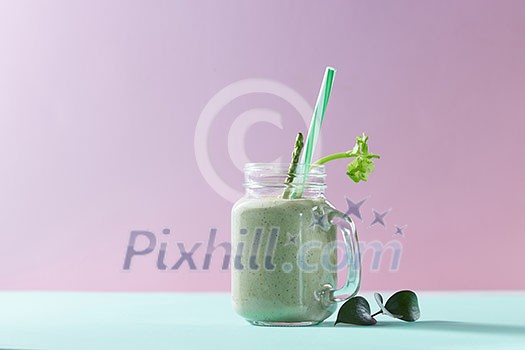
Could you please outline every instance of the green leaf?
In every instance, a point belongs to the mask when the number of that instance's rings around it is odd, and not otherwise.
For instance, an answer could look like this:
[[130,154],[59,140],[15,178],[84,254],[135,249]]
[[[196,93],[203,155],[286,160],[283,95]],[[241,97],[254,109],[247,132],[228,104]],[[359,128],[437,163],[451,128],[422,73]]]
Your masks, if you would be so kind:
[[404,290],[395,293],[388,299],[384,307],[392,314],[397,318],[408,322],[412,322],[417,320],[420,316],[420,312],[417,295],[412,291],[408,290]]
[[368,137],[363,132],[363,136],[360,136],[356,137],[356,144],[354,147],[354,151],[357,147],[358,152],[356,153],[367,154],[368,154],[368,144],[367,146]]
[[361,181],[368,181],[368,175],[374,171],[374,162],[367,157],[361,156],[357,156],[353,161],[348,164],[347,170],[347,174],[353,181],[357,183]]
[[356,158],[348,164],[347,170],[347,174],[353,181],[357,183],[361,181],[368,181],[368,175],[374,171],[374,162],[370,159],[380,157],[374,154],[369,154],[367,140],[368,142],[368,136],[364,135],[356,137],[356,144],[350,153]]
[[344,303],[339,310],[335,324],[339,323],[343,323],[359,325],[373,325],[377,322],[371,315],[370,306],[366,299],[357,295],[356,297],[351,298]]

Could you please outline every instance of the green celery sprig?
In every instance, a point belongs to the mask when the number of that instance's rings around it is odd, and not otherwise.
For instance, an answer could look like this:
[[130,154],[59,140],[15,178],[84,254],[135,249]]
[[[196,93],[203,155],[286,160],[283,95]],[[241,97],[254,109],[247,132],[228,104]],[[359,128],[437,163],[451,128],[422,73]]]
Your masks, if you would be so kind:
[[332,154],[324,157],[316,161],[314,164],[321,165],[333,160],[345,158],[354,158],[353,161],[348,164],[346,173],[354,182],[367,181],[369,174],[374,171],[374,163],[372,159],[379,159],[380,156],[369,152],[367,142],[369,137],[363,133],[363,136],[356,136],[356,143],[352,150],[344,152]]

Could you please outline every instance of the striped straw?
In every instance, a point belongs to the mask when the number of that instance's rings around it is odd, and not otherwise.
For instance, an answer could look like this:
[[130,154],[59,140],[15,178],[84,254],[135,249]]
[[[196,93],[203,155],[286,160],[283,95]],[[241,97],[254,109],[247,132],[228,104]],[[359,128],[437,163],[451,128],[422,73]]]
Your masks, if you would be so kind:
[[324,117],[331,91],[335,74],[335,69],[331,67],[327,67],[324,76],[322,85],[320,90],[311,122],[305,146],[305,151],[302,156],[301,161],[306,167],[307,170],[311,162]]
[[[304,186],[307,176],[306,176],[309,171],[314,151],[320,132],[326,109],[329,99],[331,91],[336,70],[331,67],[327,67],[325,73],[316,104],[310,126],[304,149],[305,150],[302,155],[301,162],[304,166],[305,176],[302,177]],[[299,196],[302,192],[301,188],[298,193],[293,192],[292,198]]]

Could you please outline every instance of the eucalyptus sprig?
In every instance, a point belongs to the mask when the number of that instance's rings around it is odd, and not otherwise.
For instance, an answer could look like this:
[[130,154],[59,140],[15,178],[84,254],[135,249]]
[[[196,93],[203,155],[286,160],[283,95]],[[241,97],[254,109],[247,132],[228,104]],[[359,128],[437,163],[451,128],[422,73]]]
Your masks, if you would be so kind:
[[377,313],[371,314],[370,308],[369,304],[365,298],[358,296],[351,298],[344,303],[339,310],[335,324],[344,323],[358,325],[373,325],[377,323],[375,316],[382,314],[405,321],[410,322],[416,321],[420,316],[420,310],[417,296],[413,291],[407,290],[395,292],[384,305],[382,295],[378,293],[374,293],[374,297],[380,309]]

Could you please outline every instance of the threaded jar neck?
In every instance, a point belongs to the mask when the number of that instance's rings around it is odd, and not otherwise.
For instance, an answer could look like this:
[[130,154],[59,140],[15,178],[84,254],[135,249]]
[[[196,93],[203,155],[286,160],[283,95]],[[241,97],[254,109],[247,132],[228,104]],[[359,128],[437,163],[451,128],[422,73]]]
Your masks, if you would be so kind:
[[289,164],[285,163],[247,163],[244,168],[245,180],[244,185],[247,195],[254,197],[281,197],[286,190],[296,194],[300,193],[300,198],[317,198],[323,196],[326,188],[325,180],[326,176],[324,165],[311,165],[307,170],[303,164],[298,164],[293,177],[293,181],[289,183]]

